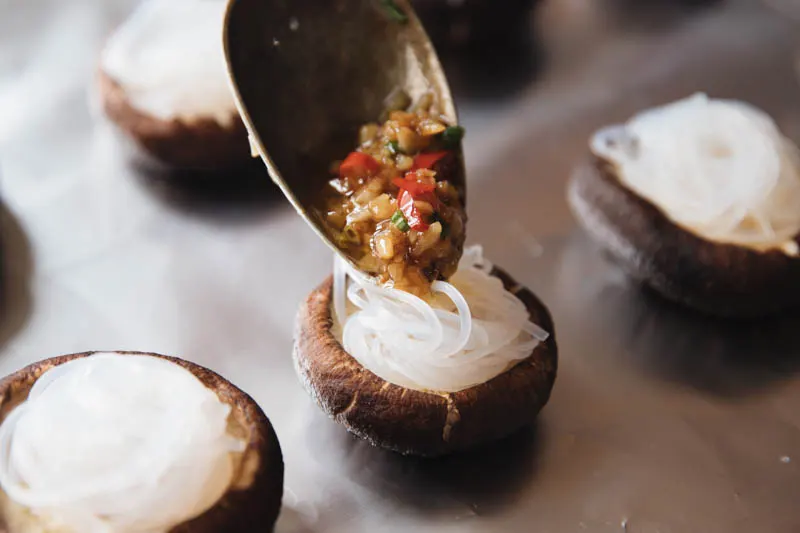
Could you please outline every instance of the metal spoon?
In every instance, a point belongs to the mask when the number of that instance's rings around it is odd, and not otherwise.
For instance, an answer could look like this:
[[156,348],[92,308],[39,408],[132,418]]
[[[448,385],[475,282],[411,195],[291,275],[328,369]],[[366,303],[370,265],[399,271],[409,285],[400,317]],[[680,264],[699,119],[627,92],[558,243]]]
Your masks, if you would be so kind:
[[[457,124],[457,114],[448,84],[431,42],[407,0],[230,0],[224,28],[224,41],[230,77],[238,108],[249,133],[253,154],[262,158],[272,178],[299,213],[331,248],[355,266],[355,261],[332,243],[315,208],[315,202],[331,178],[330,165],[355,149],[360,125],[378,120],[386,108],[386,98],[402,89],[414,100],[426,93],[433,93],[444,117],[452,124]],[[454,184],[465,197],[463,161],[460,157]]]

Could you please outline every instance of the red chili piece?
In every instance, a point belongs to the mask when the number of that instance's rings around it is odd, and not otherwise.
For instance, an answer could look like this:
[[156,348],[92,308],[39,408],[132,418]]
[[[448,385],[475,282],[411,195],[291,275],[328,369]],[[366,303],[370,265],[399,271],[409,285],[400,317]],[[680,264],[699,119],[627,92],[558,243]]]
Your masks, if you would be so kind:
[[433,192],[435,189],[435,184],[422,183],[416,180],[415,174],[412,172],[408,172],[405,179],[401,178],[395,178],[391,181],[399,188],[408,191],[413,196],[418,199],[417,197]]
[[361,178],[371,176],[378,173],[381,167],[380,163],[371,156],[361,152],[351,152],[341,164],[339,168],[339,173],[341,177],[348,178]]
[[398,204],[401,211],[405,217],[411,229],[418,231],[424,231],[428,229],[429,225],[423,218],[421,214],[415,205],[413,196],[406,189],[402,189],[398,198]]
[[449,154],[447,151],[441,151],[439,152],[421,153],[415,157],[411,171],[415,171],[421,169],[432,169],[436,163]]

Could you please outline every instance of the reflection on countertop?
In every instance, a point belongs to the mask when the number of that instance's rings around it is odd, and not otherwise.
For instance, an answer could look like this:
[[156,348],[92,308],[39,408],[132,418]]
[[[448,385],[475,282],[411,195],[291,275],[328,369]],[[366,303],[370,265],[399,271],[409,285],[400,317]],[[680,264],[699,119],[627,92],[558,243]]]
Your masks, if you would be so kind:
[[[559,288],[559,299],[566,302],[563,327],[581,328],[578,336],[587,344],[602,338],[605,350],[597,350],[595,363],[643,371],[645,379],[652,377],[696,388],[700,392],[735,399],[772,390],[784,383],[790,383],[800,369],[800,338],[797,334],[800,313],[754,320],[726,320],[707,316],[668,301],[625,277],[617,266],[583,234],[577,231],[565,241],[550,273]],[[571,283],[579,279],[584,281],[580,290],[572,290]],[[594,318],[585,321],[587,315]]]

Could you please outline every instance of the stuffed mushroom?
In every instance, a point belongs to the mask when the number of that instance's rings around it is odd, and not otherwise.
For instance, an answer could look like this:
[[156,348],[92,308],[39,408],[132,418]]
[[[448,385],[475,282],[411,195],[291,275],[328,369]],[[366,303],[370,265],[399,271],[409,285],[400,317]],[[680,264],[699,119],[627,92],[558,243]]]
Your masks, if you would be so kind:
[[749,317],[777,312],[800,303],[800,259],[798,241],[800,234],[800,156],[794,143],[784,136],[766,113],[739,101],[715,100],[699,94],[684,100],[642,113],[624,125],[603,129],[592,137],[593,162],[575,173],[569,188],[569,200],[581,225],[631,276],[670,299],[713,315]]
[[463,182],[457,174],[462,128],[444,121],[429,98],[410,110],[393,111],[384,123],[363,126],[359,148],[340,162],[319,210],[334,241],[356,259],[359,270],[337,257],[332,277],[314,291],[300,309],[296,326],[294,356],[300,379],[323,410],[353,433],[376,445],[406,454],[437,456],[491,442],[532,423],[549,398],[557,370],[557,351],[551,317],[543,303],[484,258],[481,247],[464,248],[466,221],[462,192],[453,184]]
[[0,520],[8,533],[81,533],[94,531],[188,533],[271,531],[277,517],[282,494],[283,464],[279,444],[269,421],[250,397],[213,372],[182,360],[151,354],[125,352],[103,353],[88,352],[49,359],[28,367],[0,381]]
[[214,171],[244,165],[251,159],[246,130],[240,119],[229,87],[221,38],[226,1],[220,0],[145,0],[110,38],[102,54],[98,82],[103,108],[108,117],[143,149],[149,158],[173,168]]

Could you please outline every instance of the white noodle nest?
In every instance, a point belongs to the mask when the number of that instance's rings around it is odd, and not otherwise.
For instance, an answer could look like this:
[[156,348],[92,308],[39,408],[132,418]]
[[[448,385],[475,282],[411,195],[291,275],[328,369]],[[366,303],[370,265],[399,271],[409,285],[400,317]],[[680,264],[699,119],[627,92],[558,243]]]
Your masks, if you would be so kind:
[[800,157],[796,145],[781,134],[773,120],[763,112],[743,102],[710,99],[703,93],[641,114],[624,125],[607,128],[596,133],[591,142],[593,153],[613,163],[621,181],[639,195],[661,208],[673,221],[709,239],[762,249],[783,247],[788,253],[797,253],[793,240],[800,230]]
[[78,533],[162,533],[210,508],[226,492],[233,475],[232,451],[241,451],[244,444],[227,434],[227,420],[230,408],[188,371],[171,362],[150,356],[126,355],[108,353],[76,359],[47,371],[34,384],[27,400],[11,412],[0,427],[0,485],[11,500],[29,510],[50,528]]
[[105,73],[122,86],[131,105],[138,110],[163,120],[179,119],[189,122],[205,119],[212,119],[223,125],[230,126],[238,116],[227,76],[222,38],[224,16],[227,3],[223,0],[145,0],[111,37],[102,55],[102,67]]
[[477,246],[465,250],[457,272],[448,282],[437,281],[432,284],[433,295],[430,302],[401,290],[376,285],[337,257],[334,266],[333,301],[337,324],[336,330],[345,350],[363,366],[386,381],[419,391],[456,392],[488,381],[529,356],[537,345],[548,338],[549,333],[530,321],[526,305],[505,289],[499,278],[489,275],[492,267],[482,256],[482,249]]

